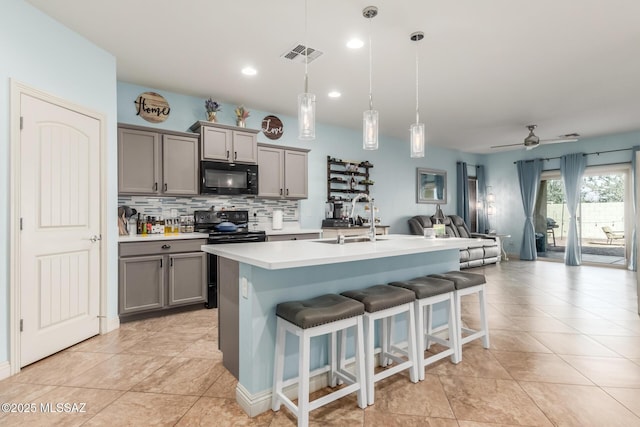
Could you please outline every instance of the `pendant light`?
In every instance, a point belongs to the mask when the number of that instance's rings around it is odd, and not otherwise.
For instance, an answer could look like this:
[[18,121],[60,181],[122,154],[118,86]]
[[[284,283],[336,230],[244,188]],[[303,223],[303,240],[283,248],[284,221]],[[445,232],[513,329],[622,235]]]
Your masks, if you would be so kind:
[[305,46],[304,50],[305,60],[305,68],[304,91],[305,92],[298,95],[298,126],[299,134],[298,138],[301,140],[315,140],[315,94],[309,93],[308,88],[308,52],[307,31],[307,0],[305,0]]
[[363,16],[368,19],[370,23],[369,40],[369,109],[363,113],[363,149],[368,150],[378,150],[378,111],[373,110],[372,83],[372,53],[371,30],[371,19],[378,15],[378,9],[374,6],[367,6],[363,11]]
[[410,126],[410,142],[411,158],[421,158],[425,156],[425,128],[424,123],[420,123],[419,116],[419,67],[418,42],[424,38],[424,33],[419,31],[411,34],[410,39],[416,43],[416,122]]

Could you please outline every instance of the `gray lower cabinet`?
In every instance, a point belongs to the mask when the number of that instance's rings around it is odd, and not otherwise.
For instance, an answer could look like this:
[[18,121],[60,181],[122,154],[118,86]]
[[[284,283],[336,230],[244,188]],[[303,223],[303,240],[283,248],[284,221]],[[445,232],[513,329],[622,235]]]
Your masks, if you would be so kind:
[[267,241],[282,241],[297,240],[301,240],[320,239],[320,233],[297,233],[295,234],[287,234],[267,235],[266,238]]
[[199,191],[199,139],[197,134],[167,131],[131,125],[119,125],[118,132],[118,194],[139,195],[197,195]]
[[206,302],[206,275],[207,261],[206,254],[200,251],[200,246],[206,243],[206,239],[194,239],[190,240],[173,240],[149,242],[119,243],[119,314],[123,315],[167,309],[172,307]]

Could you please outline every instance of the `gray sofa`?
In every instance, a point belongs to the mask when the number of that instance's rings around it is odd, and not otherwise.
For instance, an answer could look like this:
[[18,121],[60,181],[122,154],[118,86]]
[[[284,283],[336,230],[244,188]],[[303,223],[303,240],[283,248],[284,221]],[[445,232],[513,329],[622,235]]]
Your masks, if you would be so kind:
[[[501,251],[498,239],[494,236],[487,234],[475,233],[471,233],[462,218],[456,215],[447,215],[442,222],[445,226],[445,232],[450,237],[456,237],[478,239],[466,249],[460,249],[460,269],[467,268],[476,267],[489,264],[494,264],[500,261],[500,257]],[[432,228],[436,218],[423,215],[411,217],[408,221],[411,234],[418,235],[424,235],[424,228]]]

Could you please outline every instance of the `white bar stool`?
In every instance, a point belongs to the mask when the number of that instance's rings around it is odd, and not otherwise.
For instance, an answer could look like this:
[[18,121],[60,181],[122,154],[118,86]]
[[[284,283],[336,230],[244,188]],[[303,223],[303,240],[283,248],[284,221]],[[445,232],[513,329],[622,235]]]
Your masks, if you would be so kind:
[[[297,418],[299,427],[308,427],[310,411],[327,404],[356,391],[358,392],[358,405],[362,408],[366,408],[365,368],[363,322],[364,305],[352,299],[336,294],[328,294],[306,300],[285,302],[277,305],[276,309],[277,321],[272,402],[272,409],[277,412],[283,403]],[[349,385],[315,400],[309,402],[310,356],[310,345],[311,337],[331,334],[328,367],[331,384],[335,384],[337,377]],[[355,326],[355,375],[340,369],[343,363],[336,369],[337,350],[335,344],[335,333],[346,336],[346,330]],[[283,377],[287,332],[297,336],[299,340],[299,361],[298,376],[285,381]],[[294,404],[284,393],[283,389],[293,384],[298,384],[298,405]]]
[[[485,276],[481,274],[457,271],[451,271],[446,273],[429,275],[432,277],[449,280],[453,282],[456,289],[455,294],[456,315],[458,323],[458,351],[459,355],[458,360],[462,361],[462,346],[471,341],[482,338],[483,348],[488,349],[490,345],[488,322],[486,308],[485,287],[486,281]],[[461,297],[478,292],[481,325],[479,330],[462,327],[461,312]],[[468,335],[463,336],[463,333]]]
[[[365,348],[367,390],[366,395],[369,406],[374,404],[374,383],[406,369],[410,369],[410,378],[413,383],[417,383],[419,378],[416,351],[415,317],[414,310],[415,293],[405,289],[383,285],[377,285],[368,288],[345,292],[341,294],[364,304],[365,310],[364,316]],[[394,317],[407,312],[407,333],[408,349],[400,348],[394,345],[393,341]],[[396,365],[374,374],[375,342],[375,322],[381,318],[381,341],[380,362],[382,366],[387,366],[392,360]]]
[[[453,363],[458,363],[458,326],[455,305],[455,287],[453,281],[426,276],[405,281],[390,282],[390,285],[406,289],[414,292],[416,297],[415,304],[417,344],[417,358],[419,365],[419,378],[422,382],[425,378],[425,367],[450,355]],[[441,302],[448,302],[448,323],[438,328],[434,331],[432,319],[433,306]],[[432,341],[447,348],[435,354],[425,353],[430,348]],[[448,338],[444,338],[434,335],[434,332],[439,332],[448,330]]]

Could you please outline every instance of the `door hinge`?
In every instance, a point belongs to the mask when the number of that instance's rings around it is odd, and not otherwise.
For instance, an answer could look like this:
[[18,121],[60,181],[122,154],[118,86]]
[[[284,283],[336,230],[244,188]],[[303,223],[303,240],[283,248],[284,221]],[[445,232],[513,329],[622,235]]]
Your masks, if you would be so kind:
[[23,218],[21,217],[19,221],[20,230],[23,230]]
[[23,118],[24,117],[20,116],[20,130],[24,129],[23,128]]
[[24,331],[23,330],[23,319],[20,319],[20,332]]

